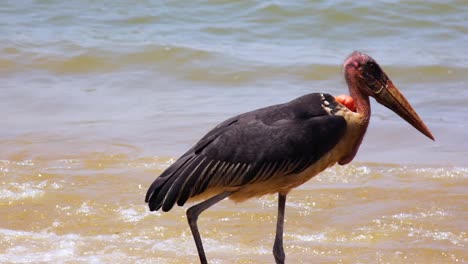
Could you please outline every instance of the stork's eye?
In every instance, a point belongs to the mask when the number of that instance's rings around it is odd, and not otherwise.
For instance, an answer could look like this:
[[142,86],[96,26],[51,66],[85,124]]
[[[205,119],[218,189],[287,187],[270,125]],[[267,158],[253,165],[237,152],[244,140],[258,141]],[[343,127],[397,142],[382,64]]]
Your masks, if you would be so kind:
[[366,69],[369,73],[370,74],[374,76],[380,75],[379,74],[379,70],[380,70],[378,66],[373,62],[369,62],[368,64],[367,62]]
[[362,74],[365,79],[369,81],[373,80],[374,78],[375,80],[374,76],[367,71],[364,71]]
[[380,93],[383,88],[386,87],[388,78],[386,76],[380,68],[375,62],[369,61],[371,62],[366,63],[365,68],[362,74],[363,76],[366,80],[368,89],[372,91],[374,93]]

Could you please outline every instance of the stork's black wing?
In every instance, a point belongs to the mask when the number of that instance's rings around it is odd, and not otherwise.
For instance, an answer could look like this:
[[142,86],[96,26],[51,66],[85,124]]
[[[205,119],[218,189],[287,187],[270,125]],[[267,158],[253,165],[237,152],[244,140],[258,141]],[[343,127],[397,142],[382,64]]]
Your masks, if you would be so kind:
[[333,115],[334,111],[341,107],[330,94],[309,94],[284,104],[276,105],[245,113],[226,120],[205,135],[200,141],[160,175],[149,188],[146,197],[150,210],[157,210],[162,207],[163,211],[169,211],[177,200],[178,205],[182,205],[191,197],[195,196],[212,187],[227,186],[234,187],[268,180],[272,175],[299,173],[314,163],[335,146],[344,134],[346,129],[346,120],[340,116]]

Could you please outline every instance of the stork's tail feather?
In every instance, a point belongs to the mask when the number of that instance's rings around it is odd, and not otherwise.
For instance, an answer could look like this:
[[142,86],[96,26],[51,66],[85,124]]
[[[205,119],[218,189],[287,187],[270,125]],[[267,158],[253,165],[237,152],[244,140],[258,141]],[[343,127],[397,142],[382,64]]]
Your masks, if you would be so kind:
[[184,166],[188,163],[193,163],[194,157],[195,156],[189,155],[182,157],[173,164],[162,173],[152,184],[149,188],[146,195],[145,200],[149,207],[150,211],[156,211],[160,209],[164,205],[163,211],[168,211],[174,205],[175,201],[170,201],[165,198],[170,194],[178,196],[178,194],[174,194],[179,191],[172,187],[178,178],[182,178],[181,171],[186,171],[187,166]]
[[200,173],[200,171],[204,166],[205,160],[202,156],[190,155],[186,155],[179,159],[162,173],[153,183],[146,194],[145,202],[147,202],[151,211],[156,211],[162,208],[164,212],[171,210],[175,203],[181,206],[193,195],[191,186],[197,178]]

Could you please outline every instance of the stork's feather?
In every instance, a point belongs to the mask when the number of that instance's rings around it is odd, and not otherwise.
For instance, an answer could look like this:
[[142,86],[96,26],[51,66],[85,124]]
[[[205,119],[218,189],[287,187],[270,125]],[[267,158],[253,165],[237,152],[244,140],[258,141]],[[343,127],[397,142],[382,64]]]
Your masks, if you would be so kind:
[[226,120],[205,135],[200,141],[173,164],[156,179],[149,189],[146,198],[151,210],[157,210],[162,207],[164,211],[170,210],[175,203],[182,205],[191,197],[197,196],[210,189],[229,187],[241,188],[252,183],[264,182],[273,177],[283,177],[303,171],[317,161],[337,144],[346,131],[346,121],[341,115],[334,116],[334,112],[341,107],[330,94],[309,94],[284,104],[276,105],[245,113]]

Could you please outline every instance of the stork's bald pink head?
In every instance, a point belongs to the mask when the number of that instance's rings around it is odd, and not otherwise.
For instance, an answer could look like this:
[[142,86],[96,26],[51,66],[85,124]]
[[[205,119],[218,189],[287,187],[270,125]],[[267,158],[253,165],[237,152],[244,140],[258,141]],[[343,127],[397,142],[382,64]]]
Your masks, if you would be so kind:
[[428,137],[434,140],[433,136],[427,127],[406,99],[401,93],[374,59],[367,55],[356,51],[354,51],[345,61],[343,65],[345,78],[347,82],[351,92],[357,92],[364,96],[370,96],[374,98],[380,103],[393,111],[408,122],[419,131]]

